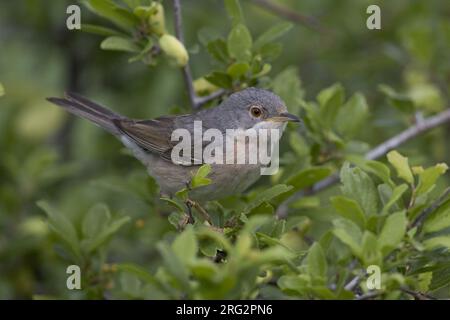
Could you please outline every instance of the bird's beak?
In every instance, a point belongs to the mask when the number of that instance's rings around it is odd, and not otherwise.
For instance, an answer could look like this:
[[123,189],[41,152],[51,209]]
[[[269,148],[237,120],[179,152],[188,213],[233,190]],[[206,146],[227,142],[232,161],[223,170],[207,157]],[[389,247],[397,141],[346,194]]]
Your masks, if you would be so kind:
[[300,122],[300,119],[295,115],[285,112],[286,113],[281,113],[277,116],[272,117],[267,119],[268,121],[279,122]]

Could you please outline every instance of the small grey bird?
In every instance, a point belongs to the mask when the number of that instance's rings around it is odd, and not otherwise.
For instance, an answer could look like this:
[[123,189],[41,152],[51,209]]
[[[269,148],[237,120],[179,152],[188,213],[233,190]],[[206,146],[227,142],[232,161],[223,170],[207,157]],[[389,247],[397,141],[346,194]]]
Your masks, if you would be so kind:
[[[149,174],[156,180],[160,187],[162,196],[170,197],[183,188],[189,185],[192,177],[198,169],[199,165],[183,165],[174,163],[171,158],[171,151],[178,142],[170,140],[173,130],[184,128],[193,134],[194,126],[194,121],[202,121],[203,128],[214,128],[225,134],[227,129],[259,129],[263,128],[283,130],[288,121],[299,122],[299,118],[289,113],[283,101],[275,94],[266,90],[255,88],[248,88],[231,95],[219,105],[213,108],[205,109],[192,114],[165,116],[149,120],[134,120],[127,118],[74,93],[66,93],[65,98],[48,98],[47,100],[65,109],[71,113],[91,121],[119,138],[147,168]],[[190,199],[199,201],[219,199],[234,194],[241,193],[257,180],[260,176],[260,164],[211,164],[211,171],[208,178],[212,180],[211,184],[193,189],[189,194]]]

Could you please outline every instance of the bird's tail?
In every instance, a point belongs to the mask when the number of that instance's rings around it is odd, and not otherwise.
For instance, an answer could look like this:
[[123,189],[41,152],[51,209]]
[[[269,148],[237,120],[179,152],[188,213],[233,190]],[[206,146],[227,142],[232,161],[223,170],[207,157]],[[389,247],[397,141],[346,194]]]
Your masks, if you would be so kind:
[[73,114],[91,121],[114,135],[120,135],[119,129],[114,125],[114,120],[124,119],[124,117],[79,95],[72,93],[65,93],[65,98],[57,98],[53,97],[47,98],[47,100],[63,108]]

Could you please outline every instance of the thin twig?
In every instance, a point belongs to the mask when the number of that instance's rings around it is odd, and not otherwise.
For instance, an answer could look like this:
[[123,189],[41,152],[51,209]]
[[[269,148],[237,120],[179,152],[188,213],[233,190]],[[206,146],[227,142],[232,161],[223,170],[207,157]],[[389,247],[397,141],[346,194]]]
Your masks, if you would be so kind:
[[410,295],[416,300],[436,300],[438,299],[428,294],[420,292],[418,292],[405,288],[400,288],[401,291]]
[[317,31],[324,32],[325,30],[320,24],[316,18],[309,16],[304,15],[298,12],[292,10],[286,7],[268,0],[253,0],[254,3],[262,8],[275,14],[281,17],[296,23]]
[[348,291],[352,291],[356,288],[359,283],[361,279],[362,278],[358,275],[357,275],[344,286],[344,289]]
[[354,299],[357,300],[366,300],[374,298],[382,294],[382,292],[378,291],[370,291],[366,293],[358,296]]
[[[195,92],[193,84],[193,79],[189,63],[187,63],[182,69],[183,77],[189,97],[192,109],[196,110],[206,103],[219,97],[225,94],[227,92],[222,89],[218,90],[207,96],[203,97],[198,97]],[[173,0],[174,20],[175,34],[178,40],[184,44],[184,38],[182,28],[182,24],[181,5],[180,0]]]
[[198,108],[212,100],[213,100],[227,94],[227,90],[223,89],[219,89],[206,96],[199,96],[201,97],[196,96],[195,99],[196,108]]
[[441,206],[442,204],[450,194],[450,187],[448,187],[444,192],[437,200],[433,202],[431,206],[423,210],[416,218],[413,222],[410,227],[410,229],[420,225],[426,218],[429,215],[434,212],[437,208]]
[[[184,38],[182,28],[182,22],[181,7],[180,0],[173,0],[175,34],[178,40],[184,44]],[[192,108],[194,109],[196,108],[195,103],[195,92],[193,86],[193,81],[189,63],[187,63],[182,69],[183,76],[184,80],[189,96]]]
[[436,115],[423,120],[411,127],[390,139],[381,144],[366,154],[366,159],[376,159],[384,155],[389,151],[395,148],[409,140],[431,129],[441,125],[445,123],[450,122],[450,107],[444,111]]
[[[415,137],[443,124],[450,122],[450,108],[449,108],[434,116],[430,117],[419,122],[395,136],[387,140],[371,150],[365,155],[365,159],[372,160],[377,159],[383,156],[391,150],[396,148]],[[339,176],[337,172],[327,178],[320,181],[315,184],[308,190],[307,194],[311,195],[330,187],[339,182]],[[288,204],[297,199],[303,197],[306,193],[302,190],[293,195],[282,203],[277,210],[277,216],[286,216]]]

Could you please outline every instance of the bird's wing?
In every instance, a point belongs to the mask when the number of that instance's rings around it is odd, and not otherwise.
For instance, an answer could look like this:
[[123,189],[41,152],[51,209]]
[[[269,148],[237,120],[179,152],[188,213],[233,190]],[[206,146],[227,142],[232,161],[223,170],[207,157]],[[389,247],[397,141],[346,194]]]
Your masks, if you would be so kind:
[[[198,161],[202,162],[202,159],[195,160],[194,155],[194,144],[192,124],[194,119],[189,115],[185,116],[166,116],[150,120],[141,120],[119,119],[113,120],[117,128],[140,147],[153,153],[157,154],[167,161],[172,161],[171,155],[173,147],[179,143],[179,141],[171,141],[171,136],[173,131],[178,128],[183,128],[188,130],[191,134],[191,156],[190,160],[182,165],[198,164]],[[202,142],[203,148],[211,142]],[[203,127],[203,130],[207,130],[207,127]]]
[[127,136],[140,147],[150,152],[155,153],[168,160],[170,160],[170,153],[175,144],[175,143],[171,141],[171,134],[175,127],[174,122],[176,117],[162,117],[150,120],[138,120],[120,119],[114,120],[114,123],[122,133]]

